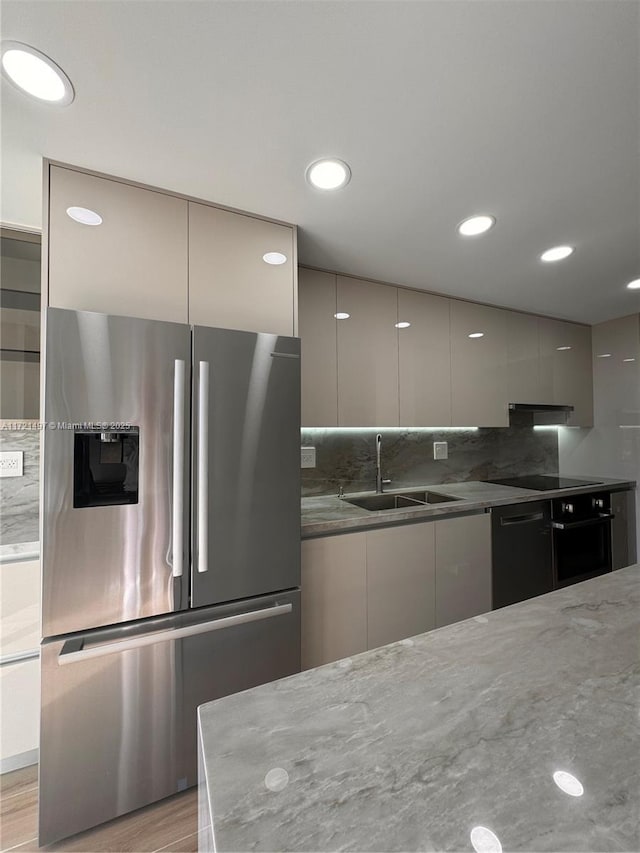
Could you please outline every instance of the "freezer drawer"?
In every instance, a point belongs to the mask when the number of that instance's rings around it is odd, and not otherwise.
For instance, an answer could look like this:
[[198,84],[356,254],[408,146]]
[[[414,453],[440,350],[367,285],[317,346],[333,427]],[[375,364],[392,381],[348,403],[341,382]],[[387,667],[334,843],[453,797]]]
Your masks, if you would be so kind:
[[[274,606],[283,607],[290,605],[290,610],[275,618],[235,625],[212,636],[205,634],[194,636],[184,641],[184,717],[184,751],[188,786],[197,784],[197,707],[206,702],[300,672],[301,664],[300,592],[296,591],[252,600],[242,604],[254,611]],[[214,610],[223,617],[234,605],[225,605]]]
[[300,625],[299,592],[295,591],[74,635],[42,643],[42,689],[40,742],[39,845],[51,843],[180,791],[197,782],[196,733],[196,705],[300,670]]

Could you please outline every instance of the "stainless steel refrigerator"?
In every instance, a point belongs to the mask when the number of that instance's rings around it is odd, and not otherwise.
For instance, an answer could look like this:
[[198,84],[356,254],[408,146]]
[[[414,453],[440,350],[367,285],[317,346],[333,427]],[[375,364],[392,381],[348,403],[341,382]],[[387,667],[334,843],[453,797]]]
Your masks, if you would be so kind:
[[299,484],[300,352],[297,338],[134,319],[50,308],[46,317],[45,428],[43,448],[42,579],[42,700],[40,746],[40,844],[48,844],[196,784],[196,705],[300,670],[300,495]]

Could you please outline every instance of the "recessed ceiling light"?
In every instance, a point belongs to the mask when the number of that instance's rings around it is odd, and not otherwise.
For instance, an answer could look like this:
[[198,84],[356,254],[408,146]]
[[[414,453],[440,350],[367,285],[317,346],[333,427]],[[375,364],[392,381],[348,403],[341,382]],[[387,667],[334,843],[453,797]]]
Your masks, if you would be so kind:
[[544,262],[556,262],[567,258],[574,252],[574,248],[567,245],[561,245],[549,249],[542,253],[539,259]]
[[564,792],[575,797],[582,796],[584,792],[583,786],[577,778],[571,774],[565,771],[557,771],[553,773],[554,783]]
[[279,265],[284,264],[287,260],[287,256],[280,252],[268,252],[263,255],[263,261],[271,265]]
[[633,357],[629,357],[631,358],[625,358],[624,357],[623,362],[627,363],[631,362],[635,362],[636,359]]
[[572,347],[570,346],[558,346],[556,349],[559,351],[566,351],[571,350]]
[[335,314],[334,313],[334,317],[339,320],[347,319],[350,318],[350,314],[345,312],[339,312]]
[[502,846],[500,841],[496,834],[489,829],[483,826],[476,826],[471,830],[470,837],[471,843],[476,853],[502,853]]
[[2,70],[7,79],[20,90],[40,100],[57,105],[68,105],[74,100],[74,89],[68,77],[57,64],[43,53],[28,45],[13,41],[2,41]]
[[474,216],[466,219],[460,223],[457,227],[458,232],[463,236],[478,236],[488,231],[494,226],[496,221],[494,216],[484,214]]
[[406,321],[401,321],[395,324],[396,328],[403,329],[410,327],[411,323]]
[[632,280],[625,286],[629,289],[640,289],[640,278]]
[[343,161],[335,158],[329,158],[316,161],[309,166],[306,172],[307,179],[314,187],[324,190],[333,190],[338,189],[344,186],[350,181],[351,175],[350,167]]
[[468,337],[473,339],[478,338],[484,337],[484,333],[480,332],[473,332],[468,335]]
[[67,215],[72,219],[77,222],[84,225],[96,226],[102,224],[102,217],[96,212],[86,208],[77,206],[72,206],[66,209]]
[[604,353],[602,354],[597,354],[597,356],[595,357],[602,358],[608,358],[612,356],[612,354],[610,353]]

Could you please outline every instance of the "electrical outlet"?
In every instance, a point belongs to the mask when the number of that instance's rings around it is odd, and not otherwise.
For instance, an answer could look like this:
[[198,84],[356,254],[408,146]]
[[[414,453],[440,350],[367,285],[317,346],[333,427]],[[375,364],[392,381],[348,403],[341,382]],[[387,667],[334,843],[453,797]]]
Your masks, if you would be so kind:
[[18,477],[23,476],[23,451],[2,451],[0,454],[0,477]]
[[433,456],[434,460],[444,460],[448,459],[448,442],[442,441],[440,442],[433,442]]
[[301,468],[316,468],[316,447],[301,447]]

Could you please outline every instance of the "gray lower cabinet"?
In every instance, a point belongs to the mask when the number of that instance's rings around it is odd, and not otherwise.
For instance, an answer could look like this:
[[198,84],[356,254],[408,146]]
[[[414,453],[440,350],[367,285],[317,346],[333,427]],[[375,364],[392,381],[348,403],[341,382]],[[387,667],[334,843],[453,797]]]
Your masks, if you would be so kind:
[[635,493],[634,489],[611,493],[611,510],[613,514],[612,527],[612,569],[615,570],[635,564],[637,558],[636,537],[636,524]]
[[346,657],[489,611],[491,607],[491,520],[489,514],[476,514],[302,541],[302,668],[306,669]]
[[302,541],[301,615],[302,635],[301,654],[303,670],[359,653],[367,650],[366,573],[366,533],[352,533],[336,536]]
[[418,524],[368,531],[366,535],[367,555],[367,644],[369,649],[374,648],[431,630],[436,626],[435,611],[435,523],[428,522]]
[[435,521],[435,549],[436,571],[435,603],[436,627],[440,627],[490,611],[492,606],[492,573],[491,518],[489,514],[482,514]]

